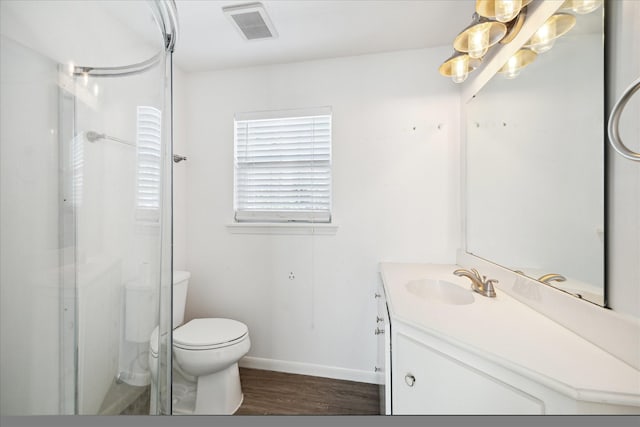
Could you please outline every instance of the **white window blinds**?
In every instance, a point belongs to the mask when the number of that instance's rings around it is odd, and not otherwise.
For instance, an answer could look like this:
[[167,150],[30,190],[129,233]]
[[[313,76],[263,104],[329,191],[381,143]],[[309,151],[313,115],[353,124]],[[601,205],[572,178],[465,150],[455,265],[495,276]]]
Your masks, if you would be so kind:
[[300,222],[330,222],[331,214],[331,112],[329,108],[311,110],[238,114],[235,119],[235,195],[234,204],[236,221]]
[[84,149],[85,135],[82,134],[72,139],[72,144],[71,164],[73,173],[72,188],[72,200],[74,206],[79,207],[82,205],[84,180]]
[[161,181],[161,111],[155,108],[147,106],[137,106],[137,115],[136,144],[137,161],[136,216],[138,220],[155,222],[159,221]]

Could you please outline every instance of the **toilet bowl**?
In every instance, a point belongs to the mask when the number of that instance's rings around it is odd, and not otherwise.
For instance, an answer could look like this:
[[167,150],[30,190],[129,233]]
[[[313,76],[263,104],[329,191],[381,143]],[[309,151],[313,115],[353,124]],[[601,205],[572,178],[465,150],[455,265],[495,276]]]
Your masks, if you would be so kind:
[[250,347],[250,341],[246,325],[235,320],[219,318],[192,319],[173,332],[173,353],[176,366],[183,374],[196,378],[197,384],[194,414],[232,414],[239,408],[243,401],[238,366],[238,360],[247,353]]
[[[239,377],[238,362],[250,349],[250,340],[247,326],[239,321],[223,318],[206,318],[194,319],[183,325],[188,281],[190,277],[189,272],[175,271],[173,285],[173,332],[172,336],[173,372],[173,388],[183,390],[195,389],[195,399],[191,398],[191,393],[174,393],[174,413],[212,415],[231,415],[242,405],[243,397]],[[158,368],[158,327],[153,331],[150,341],[149,364],[152,375],[152,401],[151,414],[155,413],[154,400]],[[175,398],[180,394],[189,396],[184,403]]]

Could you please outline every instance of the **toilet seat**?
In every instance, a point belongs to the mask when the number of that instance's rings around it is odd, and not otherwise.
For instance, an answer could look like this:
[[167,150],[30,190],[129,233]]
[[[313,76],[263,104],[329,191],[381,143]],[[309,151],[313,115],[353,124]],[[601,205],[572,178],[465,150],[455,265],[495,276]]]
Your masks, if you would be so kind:
[[248,328],[245,324],[231,319],[221,318],[206,318],[202,319],[194,319],[183,325],[177,328],[173,332],[173,346],[179,348],[186,350],[207,350],[231,346],[243,341],[248,335]]

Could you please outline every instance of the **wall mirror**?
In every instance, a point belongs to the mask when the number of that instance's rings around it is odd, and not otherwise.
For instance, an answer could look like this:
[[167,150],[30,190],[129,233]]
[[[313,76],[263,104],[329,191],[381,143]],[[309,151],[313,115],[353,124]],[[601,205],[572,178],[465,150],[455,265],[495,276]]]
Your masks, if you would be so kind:
[[605,306],[604,263],[605,232],[604,205],[605,172],[604,87],[604,46],[603,7],[587,15],[576,15],[576,23],[570,32],[558,39],[551,50],[541,54],[515,78],[509,80],[498,72],[465,106],[466,134],[465,232],[466,251],[597,304]]

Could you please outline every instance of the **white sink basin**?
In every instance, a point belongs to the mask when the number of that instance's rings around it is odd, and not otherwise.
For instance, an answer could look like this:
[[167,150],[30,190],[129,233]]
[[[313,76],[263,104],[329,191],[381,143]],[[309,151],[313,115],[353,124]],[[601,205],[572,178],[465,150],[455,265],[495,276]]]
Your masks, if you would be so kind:
[[430,279],[421,279],[407,282],[405,286],[410,293],[416,296],[431,302],[453,305],[464,305],[474,303],[473,291],[464,289],[459,286],[447,281]]

